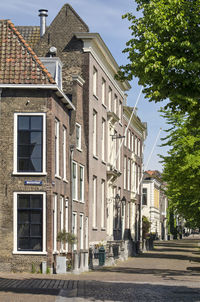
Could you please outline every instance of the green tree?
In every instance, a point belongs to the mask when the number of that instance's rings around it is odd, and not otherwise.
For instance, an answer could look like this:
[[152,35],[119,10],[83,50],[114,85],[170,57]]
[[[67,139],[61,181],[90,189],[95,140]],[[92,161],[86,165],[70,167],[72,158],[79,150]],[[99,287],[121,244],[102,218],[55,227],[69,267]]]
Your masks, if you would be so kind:
[[167,134],[164,145],[170,146],[167,156],[161,156],[164,165],[163,180],[167,182],[166,192],[169,202],[170,208],[178,214],[179,214],[188,221],[192,221],[193,224],[200,225],[200,189],[199,191],[200,183],[200,128],[199,124],[193,125],[193,122],[188,114],[173,113],[169,110],[163,112],[165,118],[167,119],[168,123],[172,127],[167,130]]
[[167,108],[171,108],[173,112],[177,111],[193,113],[199,110],[200,82],[200,7],[200,0],[134,0],[138,5],[137,10],[143,15],[137,18],[131,13],[124,14],[123,18],[127,18],[131,23],[130,28],[133,38],[127,42],[127,46],[123,52],[128,54],[129,63],[121,67],[119,72],[117,78],[122,80],[126,79],[131,80],[134,76],[139,78],[139,84],[144,86],[143,92],[147,98],[151,101],[159,102],[168,99],[169,100]]

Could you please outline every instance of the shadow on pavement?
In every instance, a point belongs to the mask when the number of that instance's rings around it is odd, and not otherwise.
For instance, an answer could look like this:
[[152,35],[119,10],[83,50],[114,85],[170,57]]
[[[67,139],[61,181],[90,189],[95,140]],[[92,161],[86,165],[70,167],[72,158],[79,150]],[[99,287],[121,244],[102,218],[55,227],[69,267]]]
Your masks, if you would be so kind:
[[[169,259],[175,259],[189,261],[199,262],[200,264],[200,257],[196,257],[189,255],[175,254],[171,254],[173,253],[168,254],[162,253],[163,251],[163,249],[155,249],[153,253],[150,252],[141,254],[140,257],[141,258],[157,258],[162,259],[160,258]],[[172,253],[172,250],[171,251]],[[160,253],[157,253],[158,252]]]
[[[8,286],[0,287],[0,290],[6,292],[29,294],[33,294],[37,300],[36,294],[40,294],[57,296],[59,293],[59,297],[67,297],[74,298],[78,297],[83,298],[87,301],[93,301],[97,300],[104,301],[106,300],[111,301],[132,301],[130,302],[137,301],[186,301],[195,302],[199,301],[200,292],[200,288],[192,288],[185,286],[173,286],[157,284],[137,283],[108,282],[94,281],[80,281],[70,280],[72,286],[66,283],[62,280],[48,279],[49,280],[41,279],[23,279],[25,280],[7,279],[1,278],[0,283],[5,282]],[[43,285],[47,288],[40,288],[39,280]],[[76,299],[72,299],[72,301],[76,301]],[[37,282],[37,287],[35,282]]]

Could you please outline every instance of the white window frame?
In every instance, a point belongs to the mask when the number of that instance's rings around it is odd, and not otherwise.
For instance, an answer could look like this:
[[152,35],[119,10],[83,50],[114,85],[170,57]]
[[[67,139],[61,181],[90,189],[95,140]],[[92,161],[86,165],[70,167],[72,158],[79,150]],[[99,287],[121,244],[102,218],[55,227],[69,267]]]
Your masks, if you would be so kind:
[[117,103],[118,99],[116,93],[114,96],[114,110],[113,110],[116,115],[117,115]]
[[131,147],[131,133],[129,129],[128,131],[128,148],[130,151]]
[[97,96],[97,70],[94,66],[93,68],[93,95],[96,96]]
[[80,213],[80,249],[84,249],[84,214],[82,213]]
[[122,103],[120,99],[119,101],[119,115],[120,123],[122,120]]
[[109,111],[112,111],[112,91],[111,87],[109,87],[108,96],[108,107]]
[[[37,255],[45,255],[47,254],[46,245],[46,192],[34,192],[30,191],[31,192],[25,192],[21,191],[23,192],[14,192],[13,195],[13,254],[18,254]],[[17,196],[22,194],[33,195],[35,194],[44,196],[43,197],[43,236],[42,240],[43,250],[41,251],[18,251],[17,248],[17,227],[18,227],[17,223],[18,219],[17,214]]]
[[[73,212],[72,215],[72,232],[77,238],[77,212]],[[73,250],[77,250],[77,243],[74,243],[73,246]]]
[[[60,231],[62,232],[64,229],[64,197],[62,196],[60,196]],[[61,241],[61,251],[65,250],[64,249],[64,245]]]
[[130,190],[131,176],[131,161],[132,160],[128,159],[128,165],[127,169],[128,167],[127,180],[127,189]]
[[[72,186],[73,184],[74,179],[75,181],[75,196],[73,196],[73,192],[72,190],[72,194],[73,200],[79,201],[78,200],[78,176],[77,172],[78,168],[77,162],[73,161],[72,162]],[[74,164],[76,168],[75,167],[76,171],[75,169],[76,173],[76,178],[74,178],[73,171],[74,173],[73,166],[74,168]]]
[[[84,166],[83,165],[79,165],[79,201],[83,203],[84,203],[84,188],[85,184],[84,179]],[[83,172],[83,180],[81,184],[81,182],[80,175],[81,177],[81,168]],[[82,200],[80,197],[80,189],[82,185]]]
[[66,162],[67,151],[66,144],[67,130],[65,126],[63,126],[63,180],[66,181],[67,181],[67,169],[66,164],[67,160]]
[[105,119],[102,119],[102,139],[101,143],[102,147],[102,161],[106,162],[105,161],[105,147],[106,149],[105,142],[106,144],[105,135],[106,123]]
[[[46,169],[46,114],[44,113],[37,113],[33,112],[29,113],[24,112],[22,113],[14,113],[14,140],[13,144],[14,148],[13,153],[13,174],[18,175],[45,175],[47,174]],[[17,128],[18,122],[18,116],[42,116],[43,118],[43,153],[42,157],[43,163],[42,172],[18,172],[17,169],[17,152],[18,130],[18,126]]]
[[103,228],[104,230],[105,226],[105,180],[102,179],[101,184],[101,228]]
[[57,248],[57,211],[58,195],[56,194],[54,194],[53,207],[53,252],[54,254],[58,253]]
[[89,241],[88,234],[89,228],[88,217],[86,217],[85,220],[85,249],[88,249]]
[[127,174],[126,176],[127,172],[127,158],[128,157],[124,156],[124,189],[128,188],[127,187]]
[[[69,228],[69,210],[68,203],[68,199],[65,199],[65,231],[68,232]],[[66,251],[68,251],[68,244],[67,242],[65,247]]]
[[106,90],[106,82],[104,78],[102,78],[102,92],[101,90],[102,94],[102,104],[105,105],[107,104],[105,104],[106,96],[105,97]]
[[131,151],[134,152],[134,134],[132,134],[131,139],[132,142]]
[[59,167],[60,163],[59,161],[59,157],[60,153],[59,155],[60,143],[59,145],[60,135],[59,131],[60,129],[60,123],[58,119],[56,117],[55,119],[55,142],[54,140],[55,146],[55,177],[56,177],[60,178],[60,174],[59,176],[60,171]]
[[82,151],[81,146],[81,138],[82,128],[80,124],[78,123],[76,123],[76,144],[77,142],[77,127],[79,130],[79,132],[78,145],[76,145],[76,149],[80,151]]
[[92,225],[93,223],[93,228],[97,228],[97,177],[95,176],[93,176],[93,212],[92,210],[93,214],[93,218]]
[[93,155],[97,157],[97,113],[94,109],[93,112]]

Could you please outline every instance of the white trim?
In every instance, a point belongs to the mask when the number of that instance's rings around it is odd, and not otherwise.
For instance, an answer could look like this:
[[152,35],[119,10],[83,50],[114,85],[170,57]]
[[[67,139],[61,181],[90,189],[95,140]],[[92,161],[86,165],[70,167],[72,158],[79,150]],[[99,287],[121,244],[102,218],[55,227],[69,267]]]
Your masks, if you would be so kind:
[[[72,232],[77,238],[77,212],[73,212],[72,214],[72,218],[73,224],[72,223],[73,229],[72,227]],[[77,243],[74,243],[73,246],[73,250],[77,250]]]
[[55,177],[59,178],[60,179],[61,179],[60,174],[59,176],[60,170],[60,164],[59,157],[60,153],[59,155],[60,143],[60,121],[56,118],[55,117],[54,124],[54,128],[55,134],[54,138],[55,148]]
[[[79,216],[80,222],[80,249],[83,249],[84,247],[84,214],[82,213],[81,212]],[[82,228],[81,225],[81,220],[82,222]]]
[[53,253],[57,253],[58,252],[57,249],[57,201],[58,197],[57,194],[54,194],[53,207]]
[[[73,161],[72,162],[72,195],[73,201],[78,201],[78,181],[77,168],[78,164],[77,166],[77,162]],[[76,174],[76,178],[73,177],[73,169],[75,163]],[[73,181],[75,181],[75,196],[73,196]]]
[[[29,192],[25,191],[27,192],[14,192],[13,195],[13,254],[34,254],[32,255],[39,254],[37,255],[41,254],[45,255],[47,254],[46,247],[46,192],[36,191],[38,192]],[[17,248],[17,196],[21,194],[34,195],[43,195],[43,227],[42,242],[43,250],[34,252],[35,251],[18,251]]]
[[66,140],[67,134],[67,130],[65,126],[63,124],[63,180],[66,180],[67,174],[67,168],[66,163],[67,165],[67,158],[66,160],[67,155]]
[[85,202],[84,193],[85,195],[85,178],[84,180],[85,174],[85,170],[84,172],[85,168],[83,165],[79,164],[79,193],[80,191],[80,186],[81,188],[80,183],[80,168],[84,169],[83,170],[83,175],[82,190],[82,199],[79,199],[80,202],[83,203]]
[[[22,113],[14,113],[14,130],[13,155],[13,175],[45,175],[47,174],[46,169],[46,113],[24,112]],[[18,130],[18,126],[17,119],[18,121],[18,116],[42,116],[43,118],[43,145],[42,164],[43,164],[42,168],[42,172],[18,172],[17,169],[17,140]]]
[[83,86],[85,82],[85,80],[79,75],[71,75],[73,80],[74,81],[75,81],[81,86]]

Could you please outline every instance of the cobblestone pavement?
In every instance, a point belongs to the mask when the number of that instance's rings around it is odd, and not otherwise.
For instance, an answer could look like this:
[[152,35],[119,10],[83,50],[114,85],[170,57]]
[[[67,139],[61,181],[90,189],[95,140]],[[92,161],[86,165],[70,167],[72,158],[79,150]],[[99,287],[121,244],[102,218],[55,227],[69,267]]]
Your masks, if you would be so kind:
[[124,262],[119,262],[115,267],[105,267],[96,271],[74,275],[70,274],[62,275],[56,275],[18,274],[0,273],[0,302],[64,302],[73,301],[77,302],[94,301],[98,302],[103,301],[149,301],[180,301],[196,301],[200,301],[200,238],[196,235],[188,239],[163,242],[156,242],[154,251],[144,253],[138,257],[130,258]]

